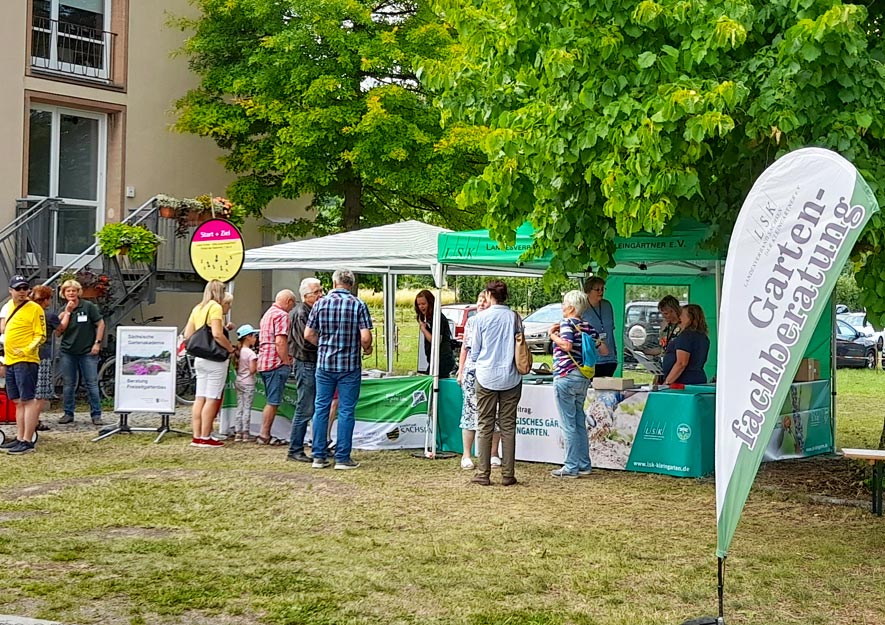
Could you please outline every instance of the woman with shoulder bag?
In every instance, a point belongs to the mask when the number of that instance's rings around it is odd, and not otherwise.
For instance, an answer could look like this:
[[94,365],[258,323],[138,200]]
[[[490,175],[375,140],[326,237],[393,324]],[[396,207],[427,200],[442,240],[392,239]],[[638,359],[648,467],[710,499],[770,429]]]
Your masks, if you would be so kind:
[[553,355],[553,368],[554,390],[559,416],[560,425],[565,441],[565,461],[562,467],[550,473],[555,478],[575,478],[589,475],[591,471],[591,461],[589,451],[589,443],[584,405],[593,372],[589,367],[586,372],[581,370],[584,357],[582,346],[582,334],[586,333],[595,340],[600,354],[608,353],[595,328],[581,318],[589,305],[588,298],[582,291],[574,290],[564,294],[562,305],[563,317],[559,324],[551,328],[550,336],[554,346]]
[[196,390],[192,413],[193,438],[191,445],[197,447],[216,447],[223,446],[222,442],[212,439],[211,434],[223,391],[226,384],[230,357],[236,350],[225,334],[223,304],[225,297],[225,284],[214,279],[206,284],[201,302],[193,308],[184,331],[188,352],[195,356],[194,367],[196,375]]

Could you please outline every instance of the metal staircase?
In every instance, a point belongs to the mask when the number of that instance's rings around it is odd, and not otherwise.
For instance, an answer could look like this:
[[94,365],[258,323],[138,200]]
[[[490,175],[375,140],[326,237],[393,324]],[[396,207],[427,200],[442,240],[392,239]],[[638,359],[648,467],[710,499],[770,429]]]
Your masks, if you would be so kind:
[[[156,285],[156,258],[149,263],[134,263],[126,256],[105,257],[99,254],[97,243],[94,243],[78,256],[43,280],[43,284],[56,290],[60,283],[60,278],[66,274],[85,268],[107,275],[109,279],[108,295],[100,303],[109,334],[138,306],[145,303],[150,304],[155,303]],[[122,221],[125,223],[142,226],[157,234],[159,218],[155,197],[133,211]]]
[[18,274],[24,275],[32,283],[38,280],[43,281],[51,275],[51,238],[49,234],[61,201],[49,198],[38,201],[18,200],[16,204],[17,216],[12,221],[0,230],[0,285],[7,285],[11,277]]
[[[24,275],[32,284],[39,283],[57,289],[61,276],[84,269],[108,276],[110,284],[107,295],[100,303],[107,324],[111,330],[128,316],[137,305],[155,302],[157,268],[155,259],[150,263],[134,263],[126,256],[105,257],[99,254],[97,242],[92,244],[64,266],[54,265],[52,246],[57,213],[64,203],[61,199],[49,198],[37,201],[17,200],[17,217],[0,230],[0,284],[7,284],[13,275]],[[123,221],[132,225],[141,225],[157,234],[159,226],[159,217],[155,197],[130,213]]]

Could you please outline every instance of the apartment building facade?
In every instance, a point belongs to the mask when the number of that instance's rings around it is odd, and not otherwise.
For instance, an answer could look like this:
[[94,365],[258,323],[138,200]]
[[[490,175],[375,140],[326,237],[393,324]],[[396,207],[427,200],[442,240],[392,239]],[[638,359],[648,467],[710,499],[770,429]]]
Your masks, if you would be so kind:
[[[220,150],[209,140],[173,132],[174,102],[198,81],[189,70],[186,59],[172,54],[181,47],[186,35],[168,24],[172,16],[193,15],[194,9],[186,0],[5,0],[0,29],[0,138],[6,144],[0,170],[0,224],[8,224],[23,210],[18,198],[27,198],[32,204],[44,197],[62,200],[48,228],[49,263],[60,268],[94,243],[94,233],[107,222],[118,221],[160,192],[187,198],[204,193],[223,194],[231,178],[219,162]],[[182,326],[203,284],[197,280],[160,280],[156,300],[144,315],[164,315],[164,324]],[[236,281],[234,319],[256,322],[276,280],[256,272]],[[183,279],[191,269],[186,255],[187,241],[170,236],[157,259]],[[252,219],[245,229],[247,248],[265,243]],[[293,211],[290,205],[278,211]]]

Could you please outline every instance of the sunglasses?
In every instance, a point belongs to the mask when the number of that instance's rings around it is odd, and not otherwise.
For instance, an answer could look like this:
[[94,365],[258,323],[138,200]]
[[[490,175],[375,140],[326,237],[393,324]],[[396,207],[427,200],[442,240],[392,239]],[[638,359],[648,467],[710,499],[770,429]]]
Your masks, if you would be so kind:
[[21,286],[17,287],[15,287],[11,290],[22,292],[23,291],[29,291],[32,289],[28,286]]

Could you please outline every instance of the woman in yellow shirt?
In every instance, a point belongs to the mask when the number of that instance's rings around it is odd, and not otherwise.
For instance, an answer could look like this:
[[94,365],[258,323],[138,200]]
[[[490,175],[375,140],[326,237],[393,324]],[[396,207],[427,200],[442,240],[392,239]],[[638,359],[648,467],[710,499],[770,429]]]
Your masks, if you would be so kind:
[[[197,447],[216,447],[223,446],[222,442],[211,439],[211,433],[226,382],[229,360],[219,362],[197,357],[194,363],[196,378],[195,400],[192,409],[192,419],[193,437],[191,445]],[[228,354],[233,354],[235,349],[224,332],[224,314],[222,304],[225,297],[225,284],[214,279],[206,284],[202,301],[192,311],[184,331],[184,338],[188,339],[204,326],[209,326],[214,339]]]

